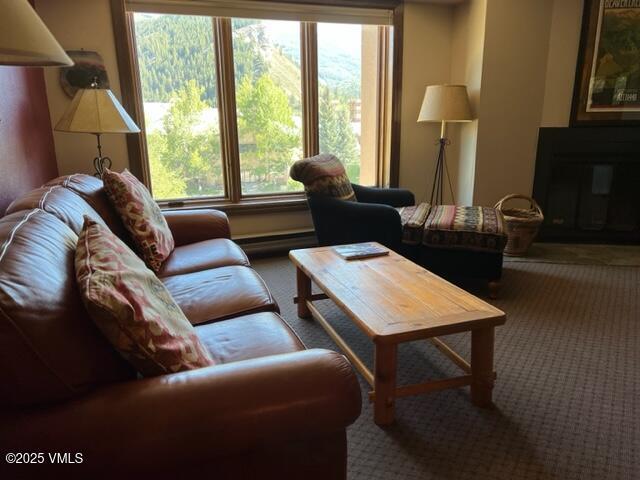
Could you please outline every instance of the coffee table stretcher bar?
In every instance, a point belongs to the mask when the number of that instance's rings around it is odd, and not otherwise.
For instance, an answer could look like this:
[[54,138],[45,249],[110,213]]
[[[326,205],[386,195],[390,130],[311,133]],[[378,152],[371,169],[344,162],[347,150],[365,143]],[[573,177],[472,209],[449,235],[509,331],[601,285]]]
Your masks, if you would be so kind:
[[[505,323],[504,313],[393,253],[387,257],[347,262],[341,259],[346,269],[358,262],[378,261],[378,271],[385,258],[391,267],[413,270],[419,269],[424,271],[419,274],[426,274],[429,282],[442,288],[448,298],[471,307],[471,309],[446,322],[446,328],[402,329],[390,335],[376,335],[345,303],[346,298],[343,284],[328,285],[322,280],[327,280],[330,267],[317,269],[318,265],[305,265],[309,255],[317,252],[327,258],[328,246],[318,248],[293,251],[289,254],[296,267],[298,295],[293,299],[298,306],[298,315],[302,318],[314,318],[343,352],[373,389],[369,394],[370,401],[374,403],[374,419],[377,425],[388,425],[394,422],[396,398],[467,386],[471,386],[471,400],[476,406],[487,407],[492,406],[492,391],[496,375],[493,369],[494,326]],[[415,339],[427,339],[434,345],[466,374],[460,376],[410,385],[397,386],[397,344]],[[374,341],[374,373],[369,369],[315,307],[313,301],[331,298]],[[472,342],[471,365],[435,335],[439,330],[441,335],[471,330]],[[312,294],[312,279],[324,293]],[[477,303],[483,310],[474,310]],[[330,258],[332,264],[338,261]],[[339,271],[335,276],[342,277]]]

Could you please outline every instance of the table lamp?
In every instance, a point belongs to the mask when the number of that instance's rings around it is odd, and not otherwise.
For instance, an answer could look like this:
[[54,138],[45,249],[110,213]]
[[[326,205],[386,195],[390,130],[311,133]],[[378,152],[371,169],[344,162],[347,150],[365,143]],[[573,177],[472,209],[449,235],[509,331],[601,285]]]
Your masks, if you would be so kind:
[[73,61],[67,55],[27,0],[3,0],[0,18],[0,65],[25,66],[68,66],[73,65]]
[[446,122],[467,122],[472,121],[472,117],[466,87],[463,85],[433,85],[427,86],[417,122],[441,122],[441,132],[439,142],[439,150],[430,201],[432,205],[443,204],[444,177],[446,173],[454,204],[455,199],[446,161],[445,148],[450,142],[446,137]]
[[78,90],[65,112],[54,128],[58,131],[80,133],[90,133],[96,136],[98,154],[93,161],[96,177],[101,178],[105,168],[111,168],[112,162],[110,158],[102,155],[101,135],[109,133],[137,133],[141,131],[109,89],[100,89],[95,79],[90,88]]

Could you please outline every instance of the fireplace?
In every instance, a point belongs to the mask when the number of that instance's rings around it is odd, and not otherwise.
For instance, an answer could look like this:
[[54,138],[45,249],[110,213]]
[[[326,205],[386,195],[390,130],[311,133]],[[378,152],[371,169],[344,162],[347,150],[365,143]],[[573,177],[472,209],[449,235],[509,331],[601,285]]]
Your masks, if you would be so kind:
[[534,185],[534,197],[546,214],[537,240],[565,242],[640,243],[640,128],[614,127],[583,127],[579,128],[540,128]]

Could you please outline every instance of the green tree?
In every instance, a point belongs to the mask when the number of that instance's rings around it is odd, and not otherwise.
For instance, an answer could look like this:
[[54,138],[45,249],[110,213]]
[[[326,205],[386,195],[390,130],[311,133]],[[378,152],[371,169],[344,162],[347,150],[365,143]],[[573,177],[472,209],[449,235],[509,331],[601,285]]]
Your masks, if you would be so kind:
[[358,182],[360,174],[360,162],[357,139],[351,127],[349,115],[349,105],[331,92],[328,87],[321,87],[319,102],[319,130],[320,152],[333,154],[344,164],[350,179],[354,182]]
[[281,183],[286,187],[286,180],[289,167],[300,141],[300,132],[293,119],[293,113],[288,101],[286,93],[274,83],[270,76],[264,74],[254,82],[249,75],[242,79],[237,91],[238,123],[241,143],[251,145],[251,149],[244,152],[242,170],[249,171],[257,180],[275,185]]
[[163,153],[166,148],[165,137],[160,133],[154,132],[147,135],[147,143],[153,194],[155,198],[162,199],[171,199],[184,197],[186,194],[186,184],[176,171],[170,170],[163,161]]
[[172,97],[170,108],[163,120],[163,131],[150,134],[148,140],[154,194],[158,198],[169,198],[179,196],[196,196],[217,195],[223,193],[219,135],[215,129],[198,129],[202,114],[208,106],[203,99],[204,89],[191,80]]

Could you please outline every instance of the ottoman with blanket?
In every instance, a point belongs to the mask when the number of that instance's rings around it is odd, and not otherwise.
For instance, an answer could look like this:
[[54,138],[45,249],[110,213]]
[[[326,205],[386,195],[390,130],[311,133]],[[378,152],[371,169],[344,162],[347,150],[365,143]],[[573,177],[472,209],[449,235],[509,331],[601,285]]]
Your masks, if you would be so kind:
[[410,257],[427,269],[446,278],[458,277],[483,279],[488,281],[490,297],[495,298],[498,293],[502,271],[503,251],[507,241],[502,214],[496,209],[491,207],[444,205],[429,206],[429,203],[399,209],[403,230],[403,242]]

